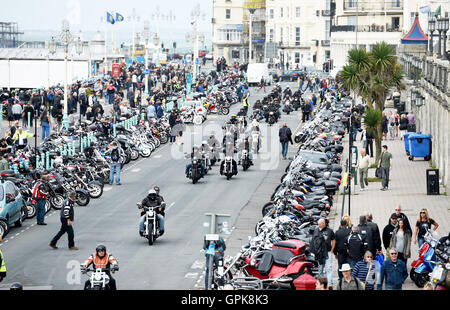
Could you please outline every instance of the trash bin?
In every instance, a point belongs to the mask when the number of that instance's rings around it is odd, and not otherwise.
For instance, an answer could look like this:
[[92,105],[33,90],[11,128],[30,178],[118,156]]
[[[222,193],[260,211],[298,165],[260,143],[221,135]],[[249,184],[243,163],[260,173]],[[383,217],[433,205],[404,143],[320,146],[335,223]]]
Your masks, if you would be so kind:
[[427,191],[427,195],[439,195],[439,169],[427,169],[426,171]]
[[[403,137],[404,139],[405,149],[406,153],[409,157],[410,154],[409,145],[409,136],[415,133],[406,132],[408,133],[405,133]],[[421,134],[421,132],[416,133],[419,134]]]
[[409,150],[410,154],[409,156],[409,160],[413,160],[415,156],[416,157],[423,157],[426,161],[431,159],[432,149],[431,135],[417,134],[411,134],[408,136],[409,146]]

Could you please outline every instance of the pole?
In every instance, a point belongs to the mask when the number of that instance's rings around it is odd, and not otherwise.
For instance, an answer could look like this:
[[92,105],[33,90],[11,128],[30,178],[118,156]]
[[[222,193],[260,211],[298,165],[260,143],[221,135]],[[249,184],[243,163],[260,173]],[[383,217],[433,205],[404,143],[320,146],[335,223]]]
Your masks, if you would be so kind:
[[194,48],[193,67],[193,80],[196,81],[197,79],[197,70],[198,52],[198,18],[197,14],[195,14],[194,27]]
[[50,88],[50,69],[49,54],[47,54],[47,88],[51,89]]
[[37,148],[37,118],[38,120],[37,114],[37,110],[36,108],[34,115],[35,113],[35,133],[34,137],[35,145],[34,149],[35,153],[35,169],[38,169],[38,165]]
[[65,45],[65,72],[64,91],[64,108],[63,125],[67,131],[68,127],[68,110],[67,112],[68,106],[68,43],[66,40]]
[[[349,124],[350,131],[349,134],[349,150],[348,165],[349,179],[352,174],[352,156],[353,136],[352,119],[350,115]],[[348,214],[350,217],[351,199],[351,180],[348,180],[348,188],[349,192],[348,203]],[[351,111],[350,111],[352,114],[353,106],[353,100],[351,106]]]
[[359,23],[358,19],[359,15],[359,2],[360,1],[356,0],[356,23],[355,30],[356,36],[356,40],[355,45],[356,43],[356,49],[358,49],[358,27]]
[[252,62],[252,33],[253,35],[252,25],[253,13],[250,13],[249,30],[249,64],[253,63]]
[[107,12],[105,11],[106,20],[105,21],[105,38],[104,55],[104,73],[107,74],[107,42],[107,27],[108,23],[107,18]]

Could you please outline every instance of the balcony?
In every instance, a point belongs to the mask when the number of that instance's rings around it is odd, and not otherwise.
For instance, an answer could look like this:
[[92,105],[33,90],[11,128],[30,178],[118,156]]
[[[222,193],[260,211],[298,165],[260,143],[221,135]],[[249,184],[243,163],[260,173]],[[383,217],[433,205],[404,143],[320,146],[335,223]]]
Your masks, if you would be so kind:
[[403,4],[404,0],[382,1],[374,1],[366,0],[360,1],[355,0],[351,1],[344,1],[343,5],[344,7],[344,12],[354,12],[358,8],[358,12],[372,12],[376,11],[383,12],[385,11],[390,12],[403,12]]
[[[391,24],[381,25],[371,24],[373,25],[358,25],[358,32],[386,32],[384,31],[391,32],[400,32],[401,30],[400,28],[392,25]],[[331,28],[331,32],[355,32],[356,30],[356,25],[339,25],[337,26],[332,26]]]

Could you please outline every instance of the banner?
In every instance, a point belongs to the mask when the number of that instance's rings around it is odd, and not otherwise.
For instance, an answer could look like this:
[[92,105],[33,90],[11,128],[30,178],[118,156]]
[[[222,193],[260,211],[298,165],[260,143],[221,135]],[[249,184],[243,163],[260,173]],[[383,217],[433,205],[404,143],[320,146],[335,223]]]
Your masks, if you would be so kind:
[[108,12],[107,13],[107,22],[112,24],[113,25],[115,24],[115,20],[113,16]]

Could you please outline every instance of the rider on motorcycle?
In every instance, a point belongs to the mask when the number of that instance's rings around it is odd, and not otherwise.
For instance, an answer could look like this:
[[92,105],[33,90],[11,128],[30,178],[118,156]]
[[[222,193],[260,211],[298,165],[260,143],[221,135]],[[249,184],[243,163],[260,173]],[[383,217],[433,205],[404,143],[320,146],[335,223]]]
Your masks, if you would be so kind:
[[230,119],[229,123],[235,125],[233,124],[237,124],[238,121],[237,116],[238,115],[234,114],[230,117],[232,118]]
[[[197,146],[194,146],[191,155],[190,154],[191,159],[196,158],[199,160],[201,160],[202,156]],[[189,171],[192,166],[192,163],[190,163],[186,165],[186,169],[185,173],[187,178],[189,178]],[[203,163],[201,165],[201,176],[202,178],[205,174],[205,167]]]
[[238,153],[238,158],[239,164],[241,164],[242,154],[242,150],[246,150],[248,153],[249,158],[250,162],[250,165],[253,165],[253,156],[251,150],[250,144],[247,137],[245,137],[243,141],[241,141],[238,145],[239,152]]
[[[110,290],[116,290],[116,280],[112,277],[110,272],[112,268],[118,271],[119,269],[117,260],[111,254],[107,253],[105,246],[100,244],[96,248],[96,253],[91,255],[82,265],[81,268],[82,272],[85,272],[92,263],[94,270],[100,268],[108,275],[110,279],[108,283]],[[85,281],[85,289],[91,286],[90,280]]]
[[[160,230],[159,236],[162,236],[164,233],[164,226],[165,206],[163,197],[159,195],[159,187],[156,186],[149,190],[148,195],[144,199],[141,204],[142,208],[147,207],[157,207],[156,212],[158,217],[159,227],[159,232]],[[145,211],[141,213],[141,217],[139,225],[139,232],[142,237],[145,230],[144,223],[145,225]]]
[[[236,153],[237,152],[235,148],[233,143],[229,143],[224,144],[223,154],[224,153],[226,157],[229,156],[232,158],[232,165],[233,175],[237,175],[238,171],[237,167],[237,163],[233,157],[234,157],[234,153]],[[225,165],[225,160],[221,162],[220,170],[220,174],[223,175],[223,173]]]

